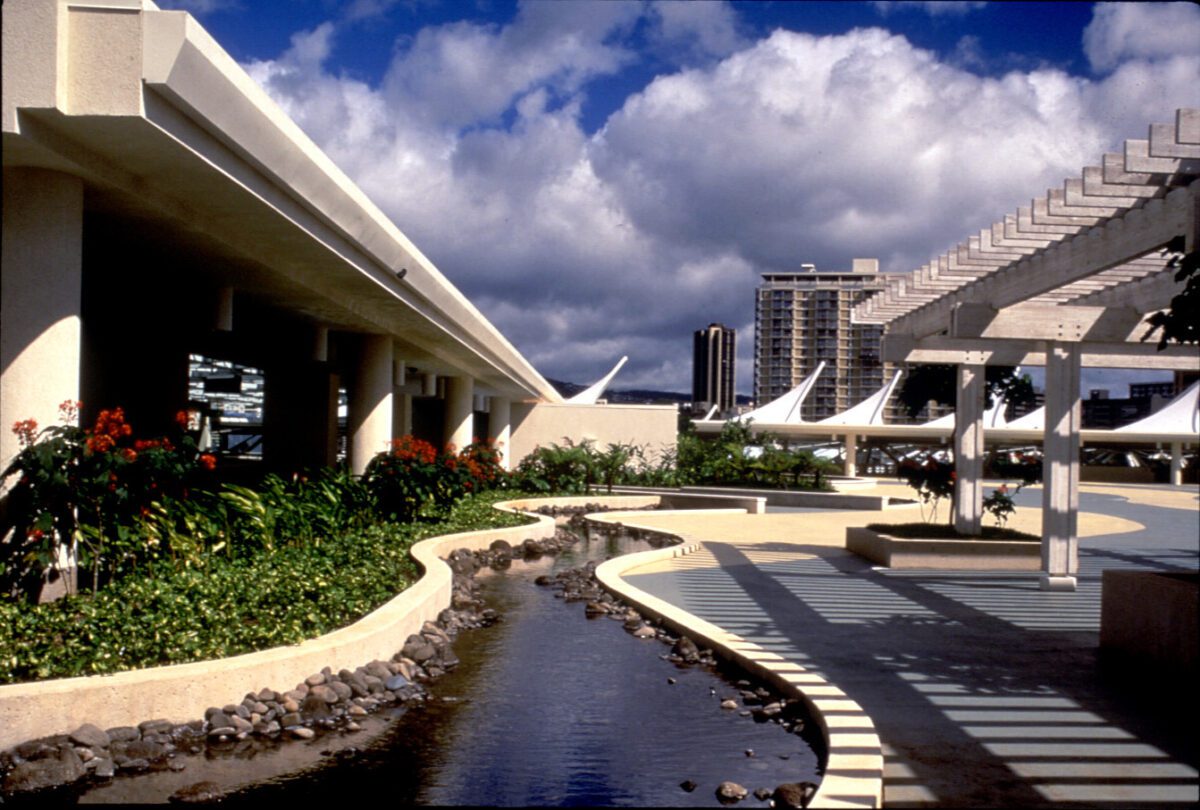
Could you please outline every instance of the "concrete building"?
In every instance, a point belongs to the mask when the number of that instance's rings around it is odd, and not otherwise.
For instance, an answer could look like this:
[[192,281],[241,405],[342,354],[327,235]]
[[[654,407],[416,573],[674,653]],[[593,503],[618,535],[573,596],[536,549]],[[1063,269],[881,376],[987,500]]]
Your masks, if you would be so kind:
[[[825,369],[802,407],[801,417],[810,422],[840,413],[878,391],[894,375],[893,365],[881,362],[879,353],[882,328],[871,324],[851,324],[851,309],[884,287],[877,259],[855,259],[849,271],[818,271],[813,264],[803,264],[798,272],[765,273],[756,295],[754,401],[769,402],[795,387],[824,361]],[[904,421],[902,409],[890,404],[885,417],[889,422]]]
[[[339,389],[348,399],[347,453],[356,473],[394,437],[408,433],[462,447],[477,437],[494,439],[512,463],[537,445],[569,438],[659,446],[675,442],[675,408],[620,413],[620,407],[568,405],[534,367],[255,83],[187,12],[160,10],[148,0],[23,0],[3,4],[3,246],[0,306],[0,424],[33,417],[42,426],[54,424],[64,400],[83,400],[85,423],[101,409],[121,406],[140,435],[160,435],[188,400],[189,355],[261,369],[263,388],[262,464],[281,472],[334,462]],[[9,430],[0,431],[0,465],[7,465],[19,447]]]
[[703,413],[717,405],[719,414],[725,415],[732,411],[736,402],[736,331],[721,324],[714,323],[694,333],[693,376],[692,396],[694,409]]

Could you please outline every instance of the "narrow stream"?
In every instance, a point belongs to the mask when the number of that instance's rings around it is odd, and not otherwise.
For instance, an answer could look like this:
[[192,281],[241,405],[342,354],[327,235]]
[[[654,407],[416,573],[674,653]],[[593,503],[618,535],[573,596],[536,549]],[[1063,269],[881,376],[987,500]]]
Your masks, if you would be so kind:
[[[714,792],[721,781],[732,780],[752,791],[786,782],[819,781],[818,733],[813,722],[802,736],[718,706],[722,697],[736,696],[739,673],[719,674],[699,667],[681,668],[663,659],[670,648],[658,641],[635,639],[610,617],[586,618],[582,603],[564,603],[552,589],[534,585],[537,576],[649,547],[642,541],[621,537],[583,541],[556,557],[516,562],[503,574],[484,569],[477,574],[487,605],[499,611],[504,620],[488,628],[461,632],[453,647],[462,664],[430,686],[431,698],[425,705],[375,715],[356,734],[326,734],[308,742],[287,742],[270,751],[186,757],[188,767],[181,773],[157,773],[98,786],[80,798],[81,802],[161,802],[182,785],[212,779],[231,791],[224,802],[333,801],[356,795],[384,795],[397,804],[519,806],[709,806],[720,804]],[[742,805],[767,806],[751,794]],[[686,779],[697,784],[691,793],[680,787]]]

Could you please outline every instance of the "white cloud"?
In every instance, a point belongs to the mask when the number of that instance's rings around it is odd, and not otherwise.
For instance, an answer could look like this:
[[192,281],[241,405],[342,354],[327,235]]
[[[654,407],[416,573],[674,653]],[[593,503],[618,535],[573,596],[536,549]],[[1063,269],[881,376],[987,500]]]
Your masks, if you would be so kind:
[[738,19],[732,7],[727,3],[714,0],[694,0],[690,2],[679,2],[675,0],[656,0],[651,6],[649,15],[651,40],[679,57],[680,63],[702,62],[715,57],[724,57],[748,44],[739,29]]
[[[501,27],[463,23],[424,30],[398,53],[382,87],[331,74],[324,65],[336,28],[301,33],[278,59],[248,65],[250,72],[545,375],[577,382],[596,380],[623,353],[631,356],[618,385],[688,390],[692,331],[714,320],[739,326],[739,380],[749,390],[753,295],[759,273],[811,262],[828,269],[846,267],[854,256],[878,256],[886,269],[910,270],[1096,160],[1126,137],[1143,137],[1148,121],[1168,121],[1176,106],[1200,106],[1200,56],[1179,54],[1124,61],[1100,80],[1074,77],[1053,69],[1014,71],[998,78],[973,75],[879,28],[820,37],[779,30],[716,61],[659,77],[625,103],[594,136],[581,130],[578,111],[591,80],[615,72],[633,56],[622,43],[641,6],[565,4],[524,6],[514,23]],[[697,22],[690,35],[710,54],[721,40]]]
[[1133,59],[1146,60],[1196,56],[1200,49],[1200,7],[1185,2],[1156,3],[1102,3],[1095,6],[1092,20],[1084,32],[1083,39],[1084,50],[1093,69],[1102,73],[1111,71],[1122,62]]

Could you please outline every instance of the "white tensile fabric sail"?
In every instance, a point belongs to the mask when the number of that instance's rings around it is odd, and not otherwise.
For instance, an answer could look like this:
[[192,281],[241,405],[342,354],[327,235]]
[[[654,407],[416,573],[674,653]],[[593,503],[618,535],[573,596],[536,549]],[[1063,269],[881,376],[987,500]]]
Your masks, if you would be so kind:
[[873,395],[843,412],[819,421],[813,424],[832,425],[882,425],[885,407],[903,372],[898,369],[891,381]]
[[[1004,414],[1006,403],[1002,397],[996,397],[993,406],[985,411],[983,415],[983,424],[985,429],[1002,428],[1008,426]],[[939,428],[946,427],[953,428],[956,423],[955,414],[951,413],[925,423],[921,427],[934,427]]]
[[623,356],[610,372],[600,380],[577,394],[565,400],[569,404],[595,405],[611,381],[627,361],[627,356]]
[[800,415],[800,408],[826,365],[823,360],[811,375],[802,380],[800,384],[782,396],[752,411],[733,417],[730,421],[752,421],[762,424],[799,424],[803,422]]
[[1196,382],[1157,412],[1128,425],[1115,429],[1116,432],[1159,433],[1170,434],[1200,434],[1200,382]]
[[1009,422],[1004,426],[1008,428],[1020,430],[1032,430],[1041,431],[1045,429],[1045,406],[1038,408],[1019,418]]

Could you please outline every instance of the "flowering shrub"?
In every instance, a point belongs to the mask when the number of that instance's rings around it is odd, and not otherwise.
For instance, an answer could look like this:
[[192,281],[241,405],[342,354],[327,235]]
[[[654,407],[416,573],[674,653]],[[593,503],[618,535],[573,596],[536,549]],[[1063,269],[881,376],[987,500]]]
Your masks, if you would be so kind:
[[[0,579],[7,590],[17,589],[29,593],[47,573],[56,574],[60,547],[67,544],[77,554],[79,566],[92,571],[92,588],[128,567],[134,567],[156,553],[140,539],[134,526],[156,501],[166,498],[187,499],[189,486],[205,471],[214,469],[215,457],[198,453],[193,439],[181,431],[176,438],[136,439],[121,407],[101,411],[90,429],[76,425],[82,403],[69,401],[60,406],[61,424],[38,431],[36,422],[30,418],[12,425],[22,449],[2,477],[19,476],[9,495],[8,514],[15,530],[11,539],[0,547]],[[186,423],[185,411],[177,416]]]
[[937,507],[942,498],[954,499],[956,475],[953,464],[939,460],[931,454],[927,454],[923,459],[908,459],[900,463],[897,470],[899,477],[915,489],[921,500],[922,506],[930,506],[930,512],[925,518],[928,523],[936,519]]
[[452,444],[438,452],[431,443],[409,435],[393,440],[391,449],[375,456],[367,466],[364,479],[377,508],[383,516],[399,521],[411,521],[427,509],[442,511],[466,494],[501,485],[505,475],[499,463],[500,453],[495,447],[477,440],[458,454]]
[[1011,515],[1015,513],[1015,504],[1009,492],[1006,484],[1001,484],[991,495],[984,498],[982,504],[984,510],[993,515],[997,522],[997,525],[1003,527]]

